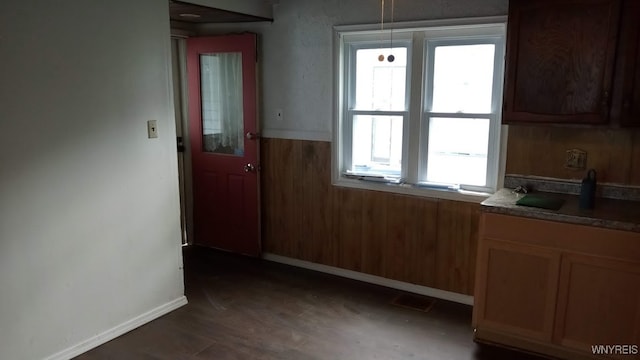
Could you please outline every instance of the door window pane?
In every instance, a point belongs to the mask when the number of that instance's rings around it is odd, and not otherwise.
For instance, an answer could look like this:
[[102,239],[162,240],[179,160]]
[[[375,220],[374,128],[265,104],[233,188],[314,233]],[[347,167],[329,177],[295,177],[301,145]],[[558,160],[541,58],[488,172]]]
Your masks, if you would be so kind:
[[[359,49],[356,53],[356,98],[355,109],[362,110],[366,110],[401,111],[405,110],[406,76],[407,58],[407,48],[401,47],[390,49]],[[387,55],[393,54],[395,58],[394,62],[381,61],[377,58],[382,54]]]
[[203,134],[203,151],[207,152],[240,156],[244,154],[243,92],[242,81],[242,53],[214,53],[214,54],[200,54],[201,89]]
[[478,45],[463,45],[435,46],[434,71],[433,100],[432,111],[443,113],[491,113],[494,75],[494,66],[495,44],[480,44]]
[[358,173],[369,173],[374,174],[399,176],[401,171],[403,119],[401,116],[386,116],[356,115],[353,122],[352,163],[352,171]]
[[440,118],[431,118],[429,124],[427,182],[454,184],[462,184],[480,186],[486,186],[487,163],[490,119]]

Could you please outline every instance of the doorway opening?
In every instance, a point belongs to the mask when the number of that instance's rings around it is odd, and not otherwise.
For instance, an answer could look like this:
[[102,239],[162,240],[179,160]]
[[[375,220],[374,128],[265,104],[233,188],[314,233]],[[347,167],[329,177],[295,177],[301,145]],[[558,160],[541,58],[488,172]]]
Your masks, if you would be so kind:
[[192,203],[191,194],[191,160],[189,150],[187,144],[189,144],[188,123],[187,75],[186,62],[186,36],[171,35],[171,52],[172,74],[173,93],[175,116],[176,138],[177,155],[179,182],[180,205],[181,241],[183,246],[194,244],[191,230],[193,227],[193,222],[188,205]]

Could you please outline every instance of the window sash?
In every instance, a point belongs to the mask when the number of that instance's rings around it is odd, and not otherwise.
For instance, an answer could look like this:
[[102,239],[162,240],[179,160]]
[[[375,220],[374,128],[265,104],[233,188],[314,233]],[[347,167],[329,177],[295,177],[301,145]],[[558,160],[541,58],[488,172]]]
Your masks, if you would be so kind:
[[497,150],[494,155],[493,148],[494,141],[499,141],[499,133],[492,131],[492,127],[497,122],[496,115],[490,114],[471,114],[449,113],[425,113],[420,126],[421,131],[420,136],[421,140],[419,146],[419,158],[418,183],[429,185],[443,185],[441,184],[430,183],[427,179],[429,146],[429,136],[430,122],[432,118],[471,119],[489,119],[489,130],[487,154],[486,177],[486,181],[484,186],[473,185],[461,183],[447,183],[446,185],[457,187],[464,190],[483,192],[491,191],[495,187],[491,185],[497,180],[497,161],[493,161],[497,154]]
[[490,44],[495,46],[493,82],[491,106],[491,111],[483,114],[495,114],[499,112],[501,108],[502,98],[502,87],[501,85],[503,76],[504,52],[504,37],[475,35],[457,38],[437,39],[426,39],[424,44],[425,78],[426,78],[424,91],[425,95],[424,102],[426,112],[431,112],[433,107],[434,85],[435,57],[435,48],[441,46],[452,46],[479,45]]
[[[472,35],[463,32],[454,36],[439,38],[427,37],[424,42],[425,94],[423,101],[425,109],[421,119],[419,152],[418,179],[419,183],[427,183],[429,138],[430,119],[435,118],[456,118],[479,119],[489,119],[489,134],[487,154],[486,176],[485,185],[481,186],[466,184],[449,184],[458,185],[465,190],[486,192],[495,190],[498,180],[500,134],[502,87],[504,60],[504,37],[503,33],[495,34],[478,34]],[[433,107],[435,60],[435,48],[441,46],[481,45],[482,44],[493,44],[495,48],[493,70],[493,82],[491,98],[491,111],[486,113],[452,113],[431,111]]]
[[405,100],[404,109],[388,111],[380,110],[367,110],[355,109],[356,99],[357,51],[363,49],[388,49],[391,43],[388,31],[386,34],[363,34],[347,35],[343,37],[344,44],[342,48],[344,56],[343,62],[344,74],[344,105],[341,129],[341,145],[340,174],[345,175],[353,168],[353,123],[355,116],[361,115],[382,116],[403,116],[402,152],[401,169],[399,179],[405,179],[407,174],[408,160],[407,156],[408,152],[407,143],[409,115],[408,108],[410,104],[413,47],[412,34],[406,32],[394,33],[393,47],[405,47],[407,51],[407,61],[405,77]]
[[[357,73],[356,69],[357,63],[357,51],[365,49],[388,49],[390,44],[390,40],[386,40],[375,39],[371,36],[364,38],[370,40],[365,40],[359,35],[358,41],[350,42],[345,42],[343,50],[346,56],[344,58],[344,67],[347,77],[344,85],[348,89],[345,92],[345,110],[354,110],[356,103],[356,93]],[[407,47],[407,62],[405,78],[405,100],[404,111],[408,109],[411,90],[410,78],[411,79],[412,42],[406,39],[406,35],[396,35],[393,42],[394,48],[399,47]]]
[[[342,127],[342,136],[343,158],[342,166],[340,170],[340,174],[350,174],[351,170],[353,167],[353,159],[352,148],[353,150],[354,120],[357,115],[381,116],[398,116],[402,117],[403,123],[403,130],[401,170],[399,176],[391,176],[389,177],[404,179],[408,162],[406,155],[406,134],[409,111],[381,111],[359,110],[346,110],[347,114],[344,119]],[[358,175],[365,175],[368,173],[362,173]],[[373,171],[370,175],[376,175]]]

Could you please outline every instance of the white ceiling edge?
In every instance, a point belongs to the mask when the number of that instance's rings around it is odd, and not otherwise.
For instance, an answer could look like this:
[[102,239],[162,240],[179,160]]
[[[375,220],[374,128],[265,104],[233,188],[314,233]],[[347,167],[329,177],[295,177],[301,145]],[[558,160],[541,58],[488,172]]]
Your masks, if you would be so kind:
[[249,15],[271,19],[273,19],[273,1],[257,0],[180,0],[181,2],[204,6],[229,11]]

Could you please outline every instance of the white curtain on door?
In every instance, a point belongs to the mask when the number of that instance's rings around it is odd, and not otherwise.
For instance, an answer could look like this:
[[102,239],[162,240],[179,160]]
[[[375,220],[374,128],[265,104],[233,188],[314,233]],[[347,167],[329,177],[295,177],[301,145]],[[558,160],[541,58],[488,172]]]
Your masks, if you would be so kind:
[[244,149],[243,102],[242,73],[242,53],[217,53],[201,55],[201,86],[203,129],[203,143],[204,151],[210,152],[243,155]]

